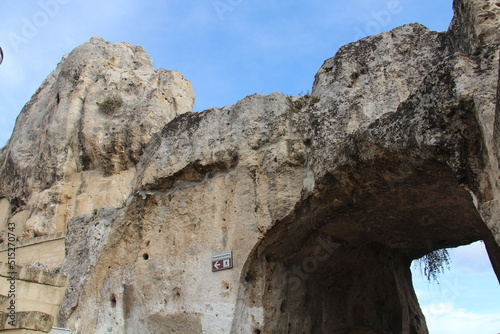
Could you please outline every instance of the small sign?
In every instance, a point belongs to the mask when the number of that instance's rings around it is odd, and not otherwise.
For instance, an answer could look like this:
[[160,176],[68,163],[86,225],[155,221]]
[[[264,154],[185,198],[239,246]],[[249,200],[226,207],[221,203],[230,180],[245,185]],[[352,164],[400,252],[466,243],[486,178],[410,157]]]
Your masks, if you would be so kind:
[[212,266],[212,270],[213,272],[233,268],[233,258],[232,251],[228,252],[213,255],[211,258]]

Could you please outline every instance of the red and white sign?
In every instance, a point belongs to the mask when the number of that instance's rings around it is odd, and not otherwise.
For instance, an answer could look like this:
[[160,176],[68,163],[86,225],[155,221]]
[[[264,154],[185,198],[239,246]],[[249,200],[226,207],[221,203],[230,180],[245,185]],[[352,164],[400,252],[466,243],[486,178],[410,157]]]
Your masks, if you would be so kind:
[[213,272],[233,268],[233,258],[232,251],[228,252],[213,255],[211,258],[212,266],[212,270]]

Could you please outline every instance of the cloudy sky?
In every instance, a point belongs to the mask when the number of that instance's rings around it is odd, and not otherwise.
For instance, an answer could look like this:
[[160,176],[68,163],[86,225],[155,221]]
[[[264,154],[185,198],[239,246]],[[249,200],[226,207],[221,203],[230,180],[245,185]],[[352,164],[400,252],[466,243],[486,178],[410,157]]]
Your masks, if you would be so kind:
[[[112,42],[123,41],[143,46],[150,55],[156,67],[180,71],[193,85],[196,95],[195,111],[232,104],[249,94],[257,93],[266,94],[276,91],[292,95],[304,93],[311,89],[314,75],[324,61],[333,56],[340,46],[366,36],[388,30],[406,23],[419,22],[434,30],[446,30],[452,17],[451,0],[308,0],[151,0],[147,1],[131,0],[28,0],[18,1],[0,0],[0,43],[5,55],[4,61],[0,66],[0,147],[4,146],[10,136],[18,113],[44,79],[56,66],[63,55],[97,35]],[[416,275],[415,285],[432,333],[500,333],[500,306],[493,302],[500,300],[500,289],[485,257],[481,243],[452,253],[452,269],[443,276],[444,282],[439,285],[426,283]]]

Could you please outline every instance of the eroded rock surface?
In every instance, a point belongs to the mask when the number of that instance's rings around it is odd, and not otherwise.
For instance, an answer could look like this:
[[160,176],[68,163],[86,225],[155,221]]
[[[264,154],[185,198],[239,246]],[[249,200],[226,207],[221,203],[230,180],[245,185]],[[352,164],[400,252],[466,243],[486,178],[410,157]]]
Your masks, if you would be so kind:
[[[349,44],[324,63],[316,76],[311,96],[297,98],[278,94],[248,96],[232,106],[179,115],[157,132],[139,140],[145,151],[125,141],[137,131],[135,118],[125,120],[126,124],[105,147],[99,143],[100,130],[81,134],[77,144],[68,145],[72,163],[73,173],[95,187],[96,181],[125,173],[131,194],[121,208],[105,208],[72,218],[68,225],[66,258],[60,270],[72,276],[60,314],[61,324],[81,333],[427,333],[427,327],[412,286],[410,267],[411,261],[438,249],[485,240],[492,264],[500,278],[499,177],[498,133],[499,27],[498,20],[500,8],[495,1],[461,0],[454,1],[455,16],[447,32],[433,32],[418,24],[411,24]],[[0,201],[0,210],[6,211],[30,191],[38,196],[33,207],[41,214],[50,215],[51,198],[57,198],[59,189],[44,188],[28,178],[20,178],[20,190]],[[212,273],[210,255],[231,250],[234,254],[234,269]],[[112,75],[97,79],[100,89],[131,89],[130,105],[138,92]],[[178,102],[163,108],[184,105],[176,99],[190,95],[177,86],[170,97]],[[42,174],[41,181],[50,183],[61,178],[59,168],[55,175]],[[88,93],[89,107],[102,100],[96,89],[94,99]],[[111,57],[105,47],[103,59]],[[101,114],[99,124],[108,120]],[[14,156],[12,147],[5,152]]]
[[[64,58],[44,82],[23,109],[17,120],[13,135],[2,152],[0,172],[0,197],[2,197],[1,221],[10,219],[12,215],[22,216],[18,223],[20,239],[64,231],[66,222],[74,216],[104,206],[121,207],[130,194],[135,167],[152,135],[179,114],[191,111],[194,100],[191,84],[178,72],[161,69],[155,70],[149,57],[143,48],[124,43],[109,43],[95,36],[91,41],[80,46]],[[108,103],[114,99],[120,101],[114,107]]]

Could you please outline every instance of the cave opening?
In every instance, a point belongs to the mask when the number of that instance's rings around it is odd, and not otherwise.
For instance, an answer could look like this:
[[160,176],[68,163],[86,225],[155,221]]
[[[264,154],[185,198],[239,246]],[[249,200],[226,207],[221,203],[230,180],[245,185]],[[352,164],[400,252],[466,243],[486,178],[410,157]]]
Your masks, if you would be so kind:
[[[263,332],[296,333],[416,333],[427,333],[428,329],[413,286],[411,267],[412,261],[438,249],[455,247],[490,238],[491,233],[480,217],[468,190],[459,184],[452,171],[444,164],[435,161],[411,162],[395,172],[389,168],[395,161],[379,162],[354,172],[346,170],[326,175],[322,182],[321,192],[307,199],[283,220],[276,223],[254,249],[246,264],[242,275],[236,312],[240,316],[234,323],[248,322]],[[257,309],[262,311],[261,318],[255,315]]]
[[425,261],[415,260],[411,267],[413,279],[413,283],[419,303],[425,316],[428,329],[430,333],[471,333],[475,332],[494,333],[498,332],[498,325],[500,309],[498,302],[500,298],[500,288],[483,240],[471,244],[448,249],[449,257],[449,264],[443,266],[436,279],[425,274]]

